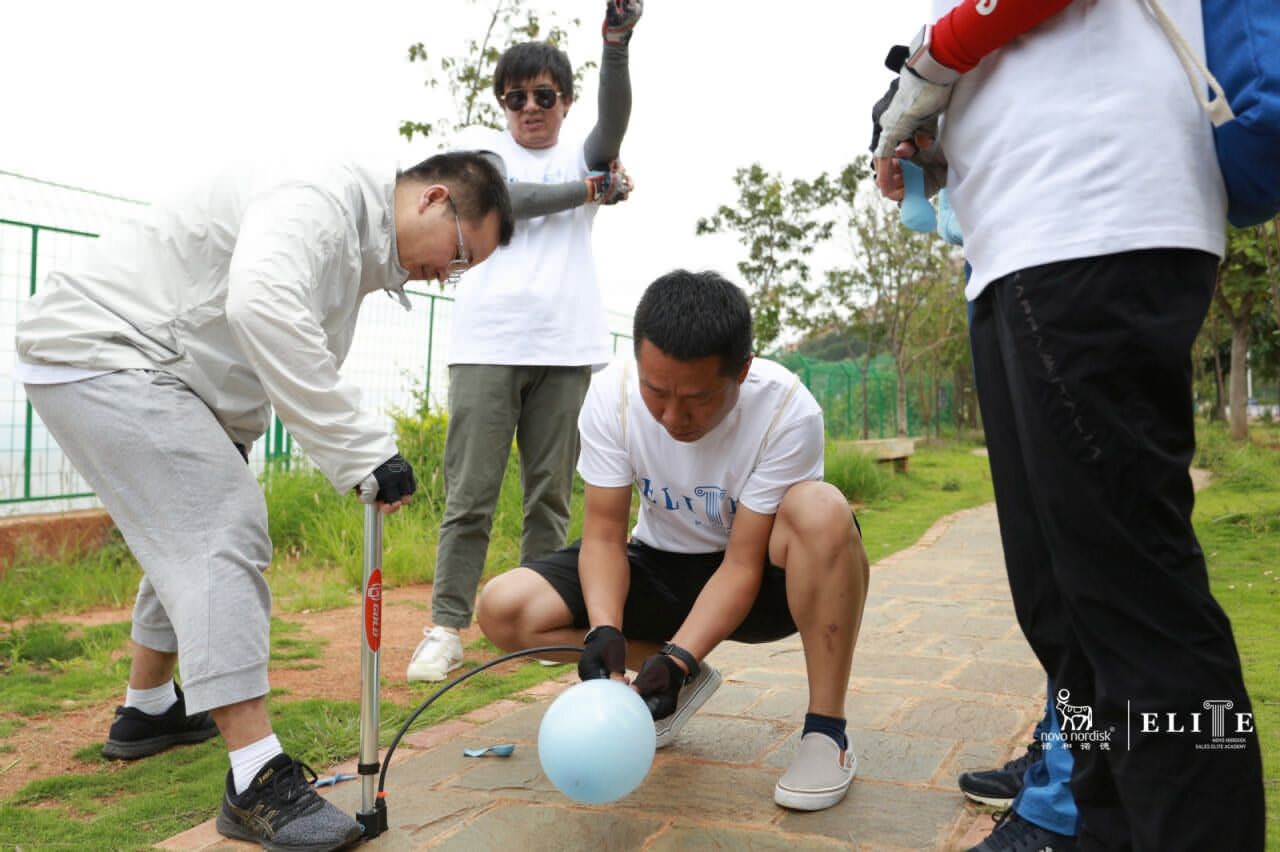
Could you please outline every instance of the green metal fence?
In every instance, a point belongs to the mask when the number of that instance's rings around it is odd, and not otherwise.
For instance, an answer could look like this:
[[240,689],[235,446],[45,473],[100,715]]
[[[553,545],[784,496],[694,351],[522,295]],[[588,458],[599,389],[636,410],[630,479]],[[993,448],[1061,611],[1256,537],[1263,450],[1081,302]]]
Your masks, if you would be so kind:
[[[0,503],[46,499],[46,495],[38,494],[33,481],[37,467],[35,438],[36,426],[34,413],[29,403],[25,401],[18,411],[21,416],[21,422],[11,416],[6,424],[10,433],[20,427],[22,436],[20,473],[17,497],[0,496]],[[72,237],[84,238],[96,236],[88,232],[50,226],[44,226],[0,218],[0,226],[25,229],[29,235],[26,250],[30,262],[27,277],[27,295],[34,294],[36,290],[38,270],[37,259],[41,257],[41,236],[45,236],[47,245],[51,238]],[[58,499],[92,498],[92,492],[82,490],[74,492],[56,495]],[[40,442],[48,449],[48,440]],[[9,409],[12,413],[17,407],[10,405]]]
[[807,359],[796,351],[779,357],[779,361],[798,374],[823,408],[827,436],[834,439],[886,438],[899,435],[924,436],[935,432],[937,423],[949,423],[953,418],[954,391],[951,385],[930,383],[928,379],[912,377],[906,383],[906,428],[900,432],[897,400],[898,377],[891,358],[881,355],[868,364],[852,361],[830,362]]

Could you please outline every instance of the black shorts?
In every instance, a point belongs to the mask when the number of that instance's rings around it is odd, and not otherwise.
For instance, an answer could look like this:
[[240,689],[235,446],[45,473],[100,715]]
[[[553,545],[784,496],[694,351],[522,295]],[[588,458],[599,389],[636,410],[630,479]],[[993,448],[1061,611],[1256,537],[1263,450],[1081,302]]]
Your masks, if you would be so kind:
[[[683,624],[700,592],[723,560],[723,552],[688,554],[665,552],[634,541],[626,546],[630,570],[630,590],[624,606],[624,632],[628,638],[658,642],[668,642]],[[784,570],[766,561],[762,585],[756,600],[743,621],[728,638],[737,642],[756,643],[773,641],[797,633],[797,628],[787,605]],[[548,580],[571,610],[574,628],[585,629],[589,624],[578,571],[580,540],[567,548],[531,562],[526,566]]]

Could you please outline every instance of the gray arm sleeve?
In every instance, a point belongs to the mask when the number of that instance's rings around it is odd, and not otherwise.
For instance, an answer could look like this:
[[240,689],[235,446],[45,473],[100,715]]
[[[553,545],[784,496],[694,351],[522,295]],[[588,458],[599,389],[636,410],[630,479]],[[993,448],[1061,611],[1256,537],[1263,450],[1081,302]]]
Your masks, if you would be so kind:
[[604,45],[601,64],[598,97],[598,121],[584,142],[584,154],[589,169],[596,170],[607,170],[610,163],[618,158],[623,137],[628,125],[632,104],[632,92],[629,74],[628,47],[624,45]]
[[[584,156],[589,169],[604,171],[618,158],[630,115],[632,102],[628,47],[624,45],[604,45],[598,95],[598,120],[584,142]],[[555,184],[540,184],[516,181],[507,185],[516,219],[536,218],[580,206],[586,201],[586,188],[581,180]],[[505,176],[505,166],[498,155],[484,151]]]
[[578,180],[556,184],[544,184],[529,182],[516,182],[508,184],[515,219],[525,219],[548,215],[581,206],[585,203],[587,190],[584,181]]
[[[571,181],[558,184],[543,184],[530,182],[516,181],[507,184],[512,203],[515,219],[527,219],[548,215],[577,207],[585,203],[586,195],[586,188],[583,181]],[[496,167],[502,175],[506,176],[505,163],[499,155],[490,151],[481,151],[480,153]]]

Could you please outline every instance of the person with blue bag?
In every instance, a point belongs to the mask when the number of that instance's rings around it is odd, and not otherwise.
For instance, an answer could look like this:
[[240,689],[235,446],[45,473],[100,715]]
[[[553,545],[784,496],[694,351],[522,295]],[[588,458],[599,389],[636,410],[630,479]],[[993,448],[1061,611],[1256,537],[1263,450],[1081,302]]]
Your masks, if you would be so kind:
[[[878,187],[887,198],[903,197],[901,158],[915,158],[946,185],[974,271],[965,292],[974,305],[970,335],[1005,558],[1018,622],[1054,684],[1053,708],[1074,761],[1071,786],[1079,811],[1079,849],[1261,851],[1266,827],[1260,748],[1230,622],[1210,592],[1205,559],[1191,524],[1193,494],[1189,470],[1195,447],[1189,352],[1209,306],[1225,241],[1226,194],[1209,123],[1173,48],[1144,0],[934,0],[939,17],[906,48],[896,91],[880,116],[875,161]],[[1193,51],[1203,54],[1203,15],[1199,0],[1170,0],[1162,5]],[[936,133],[936,142],[917,154],[916,132]]]
[[[1054,687],[1049,681],[1044,712],[1024,753],[993,769],[964,772],[958,777],[958,786],[967,799],[1004,809],[993,817],[996,823],[990,835],[967,852],[1017,852],[1034,849],[1043,852],[1075,852],[1078,811],[1069,785],[1073,766],[1071,750],[1065,747],[1054,705]],[[926,196],[924,171],[907,159],[900,163],[904,176],[904,196],[900,203],[902,224],[913,231],[935,231],[947,244],[963,246],[963,235],[944,187],[937,192],[937,211]],[[972,267],[965,262],[966,282],[971,277]],[[967,303],[971,317],[973,303]],[[879,117],[873,109],[873,121]],[[873,131],[873,150],[876,137]]]

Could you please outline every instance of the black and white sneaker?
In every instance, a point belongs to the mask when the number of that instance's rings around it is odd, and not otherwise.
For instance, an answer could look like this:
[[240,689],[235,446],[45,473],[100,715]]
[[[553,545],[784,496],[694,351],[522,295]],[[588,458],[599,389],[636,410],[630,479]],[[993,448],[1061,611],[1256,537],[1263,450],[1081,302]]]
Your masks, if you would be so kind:
[[110,759],[132,760],[153,755],[175,745],[201,742],[218,734],[218,728],[209,714],[205,712],[187,715],[183,691],[175,685],[177,700],[164,714],[152,715],[132,707],[118,706],[101,755]]
[[963,794],[968,798],[976,802],[997,807],[1008,808],[1022,788],[1025,772],[1033,764],[1043,760],[1043,749],[1038,739],[1028,745],[1025,753],[1017,758],[1007,762],[999,769],[963,773],[959,776],[958,785]]
[[282,753],[262,768],[246,790],[238,796],[234,791],[233,774],[228,772],[224,797],[215,827],[224,836],[258,843],[271,852],[330,852],[347,846],[362,837],[362,828],[357,821],[317,794],[312,786],[317,776],[311,767]]
[[1022,818],[1014,810],[1010,809],[995,817],[996,825],[992,833],[980,844],[971,848],[966,852],[1076,852],[1077,847],[1076,839],[1071,836],[1058,834]]

